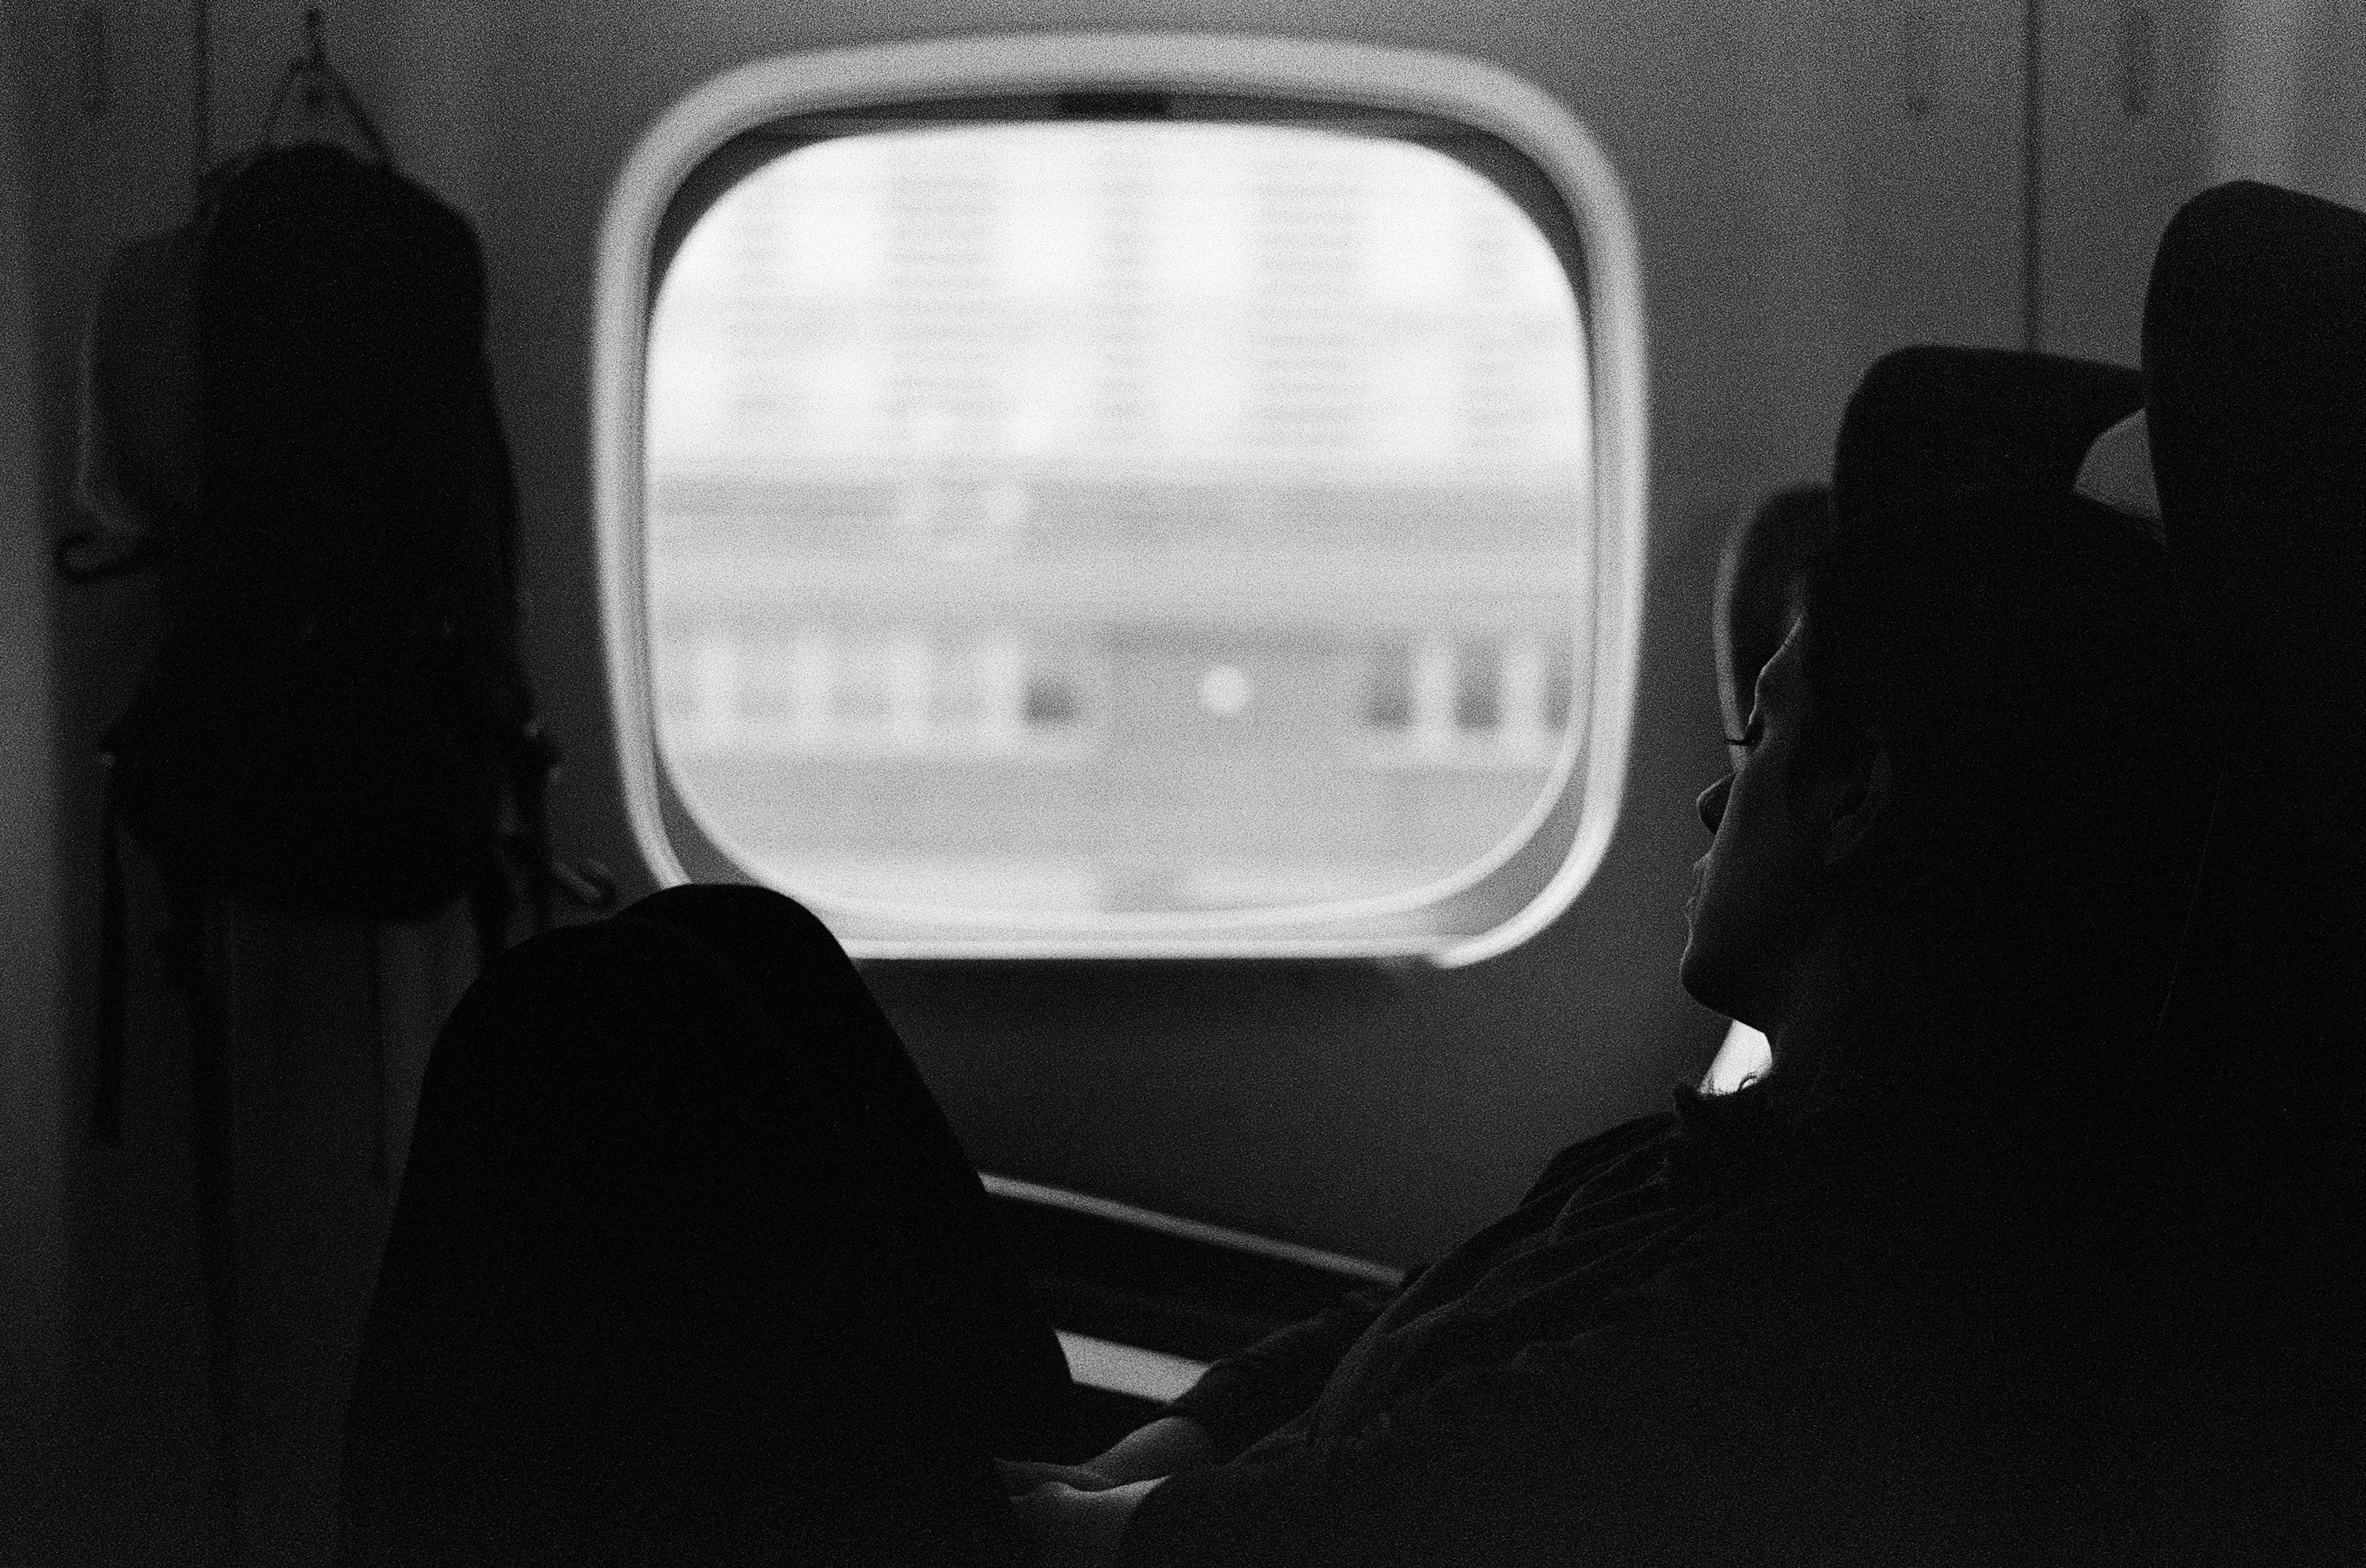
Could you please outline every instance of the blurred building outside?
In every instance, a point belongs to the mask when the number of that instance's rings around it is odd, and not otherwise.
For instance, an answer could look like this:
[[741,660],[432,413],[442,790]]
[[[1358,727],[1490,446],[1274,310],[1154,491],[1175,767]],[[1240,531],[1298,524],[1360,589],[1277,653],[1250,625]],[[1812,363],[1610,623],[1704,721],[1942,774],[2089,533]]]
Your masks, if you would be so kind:
[[648,561],[659,752],[675,785],[715,838],[752,870],[795,891],[946,908],[1129,913],[1290,906],[1407,892],[1477,861],[1530,814],[1583,708],[1591,520],[1584,344],[1570,284],[1542,233],[1498,186],[1440,152],[1403,141],[1298,127],[1122,122],[944,126],[843,137],[794,150],[730,188],[691,230],[664,278],[652,318],[648,375]]

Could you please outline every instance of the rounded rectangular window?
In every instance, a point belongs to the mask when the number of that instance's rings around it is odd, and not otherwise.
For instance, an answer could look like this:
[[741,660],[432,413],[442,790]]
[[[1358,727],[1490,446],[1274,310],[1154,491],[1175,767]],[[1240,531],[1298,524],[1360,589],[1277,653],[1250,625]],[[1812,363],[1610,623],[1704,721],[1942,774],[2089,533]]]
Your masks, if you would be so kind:
[[781,118],[723,142],[674,191],[650,246],[637,465],[648,724],[670,841],[688,870],[776,884],[837,922],[951,953],[994,942],[1197,951],[1233,936],[1319,947],[1425,950],[1476,928],[1470,896],[1541,834],[1573,841],[1600,726],[1606,536],[1584,256],[1554,186],[1502,141],[1450,119],[1229,97],[1065,93]]

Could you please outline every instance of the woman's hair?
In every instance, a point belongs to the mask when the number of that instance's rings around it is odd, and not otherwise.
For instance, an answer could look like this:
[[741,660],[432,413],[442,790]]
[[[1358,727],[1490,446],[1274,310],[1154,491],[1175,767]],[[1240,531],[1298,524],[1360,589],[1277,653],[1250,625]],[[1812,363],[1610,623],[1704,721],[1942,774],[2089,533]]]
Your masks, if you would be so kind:
[[2218,743],[2200,661],[2182,625],[2165,549],[2122,515],[2072,496],[1989,489],[1964,491],[1931,507],[1855,520],[1809,567],[1803,590],[1803,653],[1812,747],[1882,742],[1892,772],[1897,829],[1872,859],[1860,892],[1867,902],[1971,955],[1972,979],[2011,985],[2031,1004],[2148,1024],[2174,964],[2215,773]]
[[1833,532],[1831,487],[1814,482],[1790,487],[1769,494],[1731,535],[1720,562],[1712,626],[1720,684],[1719,696],[1726,721],[1738,733],[1746,724],[1756,677],[1779,649],[1798,611],[1800,582],[1808,563],[1831,546]]

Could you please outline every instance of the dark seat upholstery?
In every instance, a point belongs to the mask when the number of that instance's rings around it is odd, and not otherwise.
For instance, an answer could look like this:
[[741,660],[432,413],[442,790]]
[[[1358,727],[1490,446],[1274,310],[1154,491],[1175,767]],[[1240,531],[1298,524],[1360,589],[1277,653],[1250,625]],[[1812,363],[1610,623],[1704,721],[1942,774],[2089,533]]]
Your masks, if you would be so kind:
[[694,887],[660,894],[608,920],[532,938],[491,965],[456,1009],[432,1054],[402,1189],[366,1328],[348,1422],[340,1503],[344,1564],[634,1564],[900,1561],[899,1539],[952,1540],[1009,1528],[986,1455],[1047,1450],[1065,1418],[1065,1363],[995,1235],[983,1192],[843,954],[810,915],[779,895],[747,887]]
[[2155,473],[2186,615],[2223,684],[2223,772],[2181,963],[2149,1071],[2133,1088],[2157,1110],[2156,1221],[2152,1343],[2133,1348],[2129,1426],[2157,1522],[2150,1560],[2184,1564],[2366,1562],[2366,1131],[2361,984],[2366,975],[2366,216],[2290,192],[2241,183],[2205,193],[2182,209],[2161,243],[2146,306],[2146,374]]

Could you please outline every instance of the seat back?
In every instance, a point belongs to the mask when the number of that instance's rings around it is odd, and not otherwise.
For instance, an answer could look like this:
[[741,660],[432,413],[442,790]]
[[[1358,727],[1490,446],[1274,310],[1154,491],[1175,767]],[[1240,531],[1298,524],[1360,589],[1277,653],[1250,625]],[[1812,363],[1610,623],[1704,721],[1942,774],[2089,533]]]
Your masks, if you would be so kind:
[[2236,184],[2197,197],[2172,223],[2157,257],[2146,307],[2146,388],[2154,470],[2184,610],[2221,686],[2219,786],[2179,964],[2147,1070],[2132,1089],[2156,1132],[2135,1212],[2150,1214],[2151,1244],[2125,1429],[2156,1436],[2134,1465],[2156,1513],[2155,1561],[2326,1563],[2366,1560],[2366,1369],[2359,1331],[2366,1316],[2366,215],[2268,186]]

